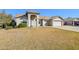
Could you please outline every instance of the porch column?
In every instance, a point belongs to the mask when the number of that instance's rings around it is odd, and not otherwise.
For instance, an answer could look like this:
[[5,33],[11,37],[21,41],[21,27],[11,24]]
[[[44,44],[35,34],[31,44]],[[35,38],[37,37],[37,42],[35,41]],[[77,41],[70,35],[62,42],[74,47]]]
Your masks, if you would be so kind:
[[39,25],[39,15],[37,15],[37,16],[36,20],[37,18],[36,27],[40,26]]
[[30,16],[32,15],[28,14],[28,27],[31,27]]
[[43,27],[45,27],[45,23],[43,18],[43,22],[41,23],[43,23]]

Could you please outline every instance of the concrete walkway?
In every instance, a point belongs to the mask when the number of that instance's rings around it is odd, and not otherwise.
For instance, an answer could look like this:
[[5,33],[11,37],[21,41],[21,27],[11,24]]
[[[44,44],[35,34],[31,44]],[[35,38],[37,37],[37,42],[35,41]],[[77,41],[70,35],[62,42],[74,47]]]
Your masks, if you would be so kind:
[[54,27],[57,28],[67,30],[72,31],[79,32],[79,26],[63,26],[61,27]]

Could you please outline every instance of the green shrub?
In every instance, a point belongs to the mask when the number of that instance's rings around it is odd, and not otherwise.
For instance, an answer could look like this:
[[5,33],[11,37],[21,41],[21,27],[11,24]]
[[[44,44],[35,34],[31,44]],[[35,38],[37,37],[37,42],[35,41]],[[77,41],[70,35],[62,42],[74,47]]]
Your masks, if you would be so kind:
[[27,23],[26,22],[22,22],[22,23],[18,25],[18,29],[19,28],[27,27]]
[[16,28],[16,23],[13,19],[12,22],[8,25],[11,26],[14,28]]

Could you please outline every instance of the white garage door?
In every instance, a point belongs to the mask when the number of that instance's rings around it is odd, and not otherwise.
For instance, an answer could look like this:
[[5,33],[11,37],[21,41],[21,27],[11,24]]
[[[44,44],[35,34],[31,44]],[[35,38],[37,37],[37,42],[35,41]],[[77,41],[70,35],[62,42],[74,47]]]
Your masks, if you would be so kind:
[[53,21],[53,25],[54,27],[61,26],[61,23],[63,22],[59,21]]

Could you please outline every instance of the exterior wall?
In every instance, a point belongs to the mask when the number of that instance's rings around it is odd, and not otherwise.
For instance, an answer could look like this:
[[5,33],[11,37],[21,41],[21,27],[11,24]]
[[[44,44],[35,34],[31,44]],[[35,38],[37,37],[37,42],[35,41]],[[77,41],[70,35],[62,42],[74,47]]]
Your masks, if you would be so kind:
[[43,26],[45,27],[47,22],[44,20],[43,21]]
[[37,27],[41,26],[40,25],[40,24],[39,21],[40,23],[39,16],[39,15],[37,15]]
[[15,20],[17,27],[22,21],[23,23],[23,20],[19,18],[16,18]]
[[20,18],[15,18],[15,21],[17,26],[24,21],[27,22],[27,18],[25,17],[18,17]]

